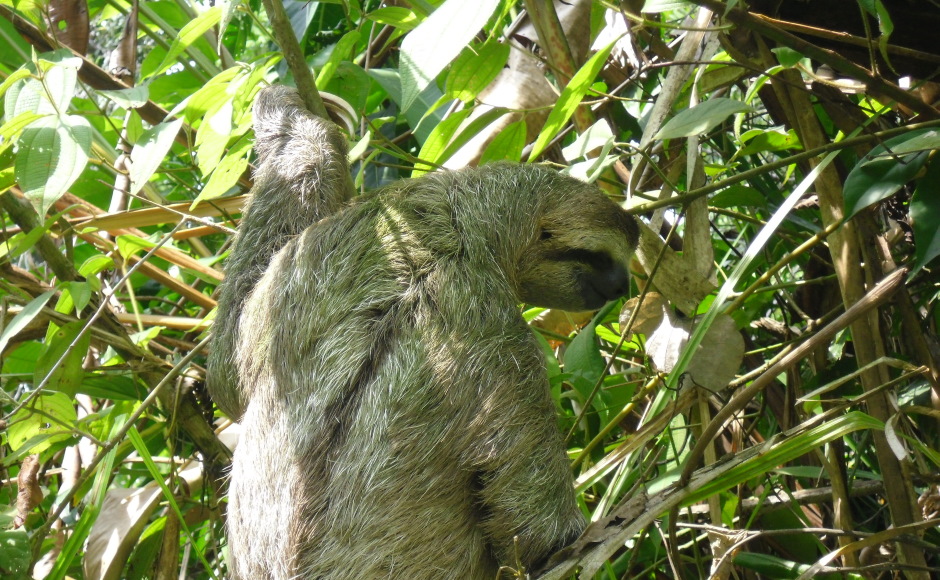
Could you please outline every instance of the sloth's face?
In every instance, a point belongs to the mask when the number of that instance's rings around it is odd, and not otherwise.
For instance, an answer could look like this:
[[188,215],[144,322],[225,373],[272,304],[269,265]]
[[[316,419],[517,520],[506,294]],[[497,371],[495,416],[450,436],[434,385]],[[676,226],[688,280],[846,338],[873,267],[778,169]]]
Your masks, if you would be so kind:
[[540,222],[538,230],[520,260],[518,280],[520,299],[529,304],[572,311],[594,310],[611,300],[624,296],[629,288],[628,270],[630,257],[635,249],[638,237],[638,229],[634,218],[597,191],[592,190],[547,213]]

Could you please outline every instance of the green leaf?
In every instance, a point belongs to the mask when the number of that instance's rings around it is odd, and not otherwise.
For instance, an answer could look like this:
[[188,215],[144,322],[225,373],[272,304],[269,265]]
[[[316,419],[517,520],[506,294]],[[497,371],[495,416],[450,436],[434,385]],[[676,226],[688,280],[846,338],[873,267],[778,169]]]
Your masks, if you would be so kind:
[[406,109],[402,105],[401,80],[397,72],[393,69],[369,69],[368,75],[376,81],[399,106],[404,112],[405,118],[420,143],[424,143],[432,130],[443,118],[443,110],[433,110],[432,106],[442,95],[436,85],[432,84],[419,94],[413,106]]
[[[194,551],[207,570],[211,570],[212,566],[206,559],[204,551],[195,540],[178,505],[173,492],[166,484],[164,476],[157,467],[150,452],[137,429],[133,427],[127,433],[129,439],[143,461],[153,479],[160,487],[171,508],[181,523],[181,527],[184,534],[195,547]],[[212,578],[216,576],[210,574]]]
[[339,63],[336,71],[328,84],[323,89],[344,99],[355,111],[373,110],[386,96],[382,90],[373,91],[372,89],[375,84],[370,76],[359,66],[354,63],[345,61]]
[[94,276],[105,270],[114,268],[115,264],[114,260],[109,256],[102,254],[95,254],[84,261],[78,270],[79,274],[86,278]]
[[3,570],[10,580],[25,580],[31,578],[28,573],[31,557],[28,534],[27,536],[26,528],[22,527],[16,530],[8,530],[0,531],[0,562],[3,562]]
[[431,164],[439,162],[442,153],[461,125],[471,113],[473,109],[467,109],[457,112],[441,122],[434,127],[420,151],[418,157],[427,163],[417,163],[412,173],[412,177],[416,177],[425,173],[433,168]]
[[[784,559],[773,555],[740,551],[734,555],[733,564],[758,573],[766,578],[796,578],[802,573],[810,569],[810,565]],[[812,576],[819,580],[840,580],[846,577],[839,573],[830,573],[828,574],[819,574]]]
[[614,136],[606,120],[602,119],[596,122],[581,134],[577,138],[573,143],[563,148],[562,153],[563,157],[569,162],[581,158],[588,158],[588,154],[597,149],[601,149],[604,156],[612,147],[614,143]]
[[83,309],[89,304],[93,290],[90,282],[69,281],[63,284],[63,291],[68,293],[74,305],[76,315],[80,314]]
[[141,400],[146,397],[147,391],[133,377],[130,373],[122,374],[110,372],[106,373],[87,373],[77,391],[96,398],[106,398],[112,400]]
[[936,129],[923,129],[925,130],[914,131],[907,135],[885,141],[886,150],[884,146],[879,146],[875,148],[869,153],[868,157],[873,158],[895,158],[902,155],[910,153],[940,149],[940,130]]
[[37,63],[27,63],[24,68],[30,72],[31,76],[18,82],[13,82],[6,90],[4,104],[5,118],[9,120],[25,112],[31,112],[39,114],[65,114],[74,95],[77,82],[77,73],[83,61],[68,50],[60,50],[43,54]]
[[[0,170],[0,194],[5,192],[16,184],[15,173],[15,167],[8,167]],[[2,253],[0,253],[0,257],[2,257]]]
[[885,7],[881,0],[859,0],[859,4],[867,12],[877,19],[881,33],[878,37],[878,41],[879,51],[882,57],[891,69],[894,70],[889,53],[887,48],[890,37],[894,31],[894,25],[889,12]]
[[740,101],[721,97],[707,100],[689,109],[684,110],[668,121],[657,133],[654,139],[660,140],[692,136],[706,133],[723,122],[730,116],[739,113],[752,111],[752,108]]
[[783,66],[789,68],[796,66],[804,56],[802,54],[788,47],[778,47],[771,49],[776,56],[779,63]]
[[316,78],[316,86],[321,88],[326,86],[332,78],[341,62],[349,59],[351,51],[354,49],[361,38],[361,33],[357,30],[352,30],[344,35],[333,47],[328,60],[321,68]]
[[378,23],[395,27],[407,31],[412,30],[419,25],[418,19],[414,12],[404,7],[390,6],[380,8],[368,14],[367,18]]
[[909,211],[913,230],[915,246],[915,261],[911,271],[911,276],[940,254],[940,162],[934,157],[927,167],[926,174],[919,181],[910,201]]
[[38,360],[34,374],[34,381],[37,385],[49,376],[46,388],[62,393],[70,397],[74,395],[84,375],[83,364],[90,342],[90,332],[81,333],[85,325],[85,321],[78,320],[67,323],[59,328],[47,338],[46,348]]
[[748,450],[753,456],[717,478],[706,482],[685,500],[685,505],[690,505],[755,477],[761,477],[776,467],[808,453],[829,442],[859,430],[868,429],[883,429],[883,424],[870,416],[858,411],[853,411],[806,429],[799,427],[788,432],[786,437],[779,437],[767,441],[758,449]]
[[503,69],[508,60],[510,49],[508,44],[491,40],[481,45],[468,47],[463,50],[452,65],[448,74],[445,85],[447,96],[466,102],[474,100],[480,92],[490,84]]
[[[570,377],[571,384],[579,394],[582,402],[587,400],[597,383],[601,379],[606,366],[595,331],[595,326],[593,322],[580,330],[568,346],[564,354],[564,370]],[[595,397],[592,404],[598,411],[602,411],[599,398]]]
[[763,207],[767,206],[765,197],[758,190],[748,186],[738,185],[732,185],[709,198],[709,205],[718,208],[743,207]]
[[69,440],[72,436],[70,428],[77,422],[76,412],[69,397],[63,393],[45,393],[35,398],[33,402],[13,415],[7,430],[7,439],[11,449],[16,453],[22,446],[27,453],[40,453],[57,442]]
[[176,63],[178,57],[189,47],[213,27],[218,24],[222,16],[222,6],[214,6],[206,11],[184,26],[174,40],[161,63],[149,76],[157,76]]
[[134,195],[144,186],[160,165],[173,143],[183,124],[183,119],[176,119],[172,121],[160,123],[146,132],[132,150],[131,157],[132,164],[129,171],[131,179],[130,195]]
[[[854,167],[846,178],[844,186],[844,198],[846,219],[850,218],[863,209],[891,196],[915,177],[929,157],[929,151],[921,149],[926,131],[914,131],[889,140],[875,148]],[[900,154],[894,152],[911,146],[905,143],[913,140],[916,153]],[[885,152],[891,152],[895,154],[885,158]]]
[[124,234],[117,237],[116,240],[119,252],[123,258],[128,259],[139,251],[148,251],[157,245],[153,242],[132,234]]
[[503,108],[493,108],[474,118],[454,137],[450,140],[442,153],[438,156],[438,162],[443,163],[451,158],[457,151],[480,133],[486,127],[510,111]]
[[38,314],[55,293],[55,291],[51,290],[41,294],[28,303],[4,328],[0,336],[0,354],[4,351],[11,338],[15,336],[29,324]]
[[98,90],[97,92],[117,104],[117,105],[126,109],[132,109],[139,108],[146,104],[149,98],[149,85],[143,84],[126,89],[116,90]]
[[784,131],[778,128],[746,131],[740,138],[744,146],[734,154],[732,160],[747,155],[770,151],[779,151],[802,148],[800,141],[794,130]]
[[480,165],[491,162],[504,160],[520,162],[523,150],[526,144],[527,138],[527,126],[525,120],[521,120],[509,125],[499,132],[486,148],[483,153],[480,159]]
[[243,136],[230,149],[228,153],[217,166],[203,189],[191,205],[191,210],[202,200],[213,199],[226,193],[233,187],[248,168],[248,156],[251,150],[252,142],[247,136]]
[[224,102],[231,99],[230,86],[235,79],[243,72],[241,67],[232,67],[220,73],[211,79],[194,93],[190,97],[186,102],[184,112],[185,120],[191,124],[207,119],[219,109]]
[[41,118],[24,130],[18,141],[15,175],[24,194],[40,216],[44,215],[51,205],[61,197],[81,174],[87,164],[92,142],[92,127],[86,118],[76,115],[59,116]]
[[614,40],[591,57],[572,78],[561,94],[549,115],[541,132],[534,144],[529,157],[530,161],[535,159],[542,153],[571,117],[605,63],[616,41]]
[[19,81],[30,77],[31,73],[29,69],[23,67],[15,71],[0,84],[0,95],[4,95],[9,88]]
[[476,35],[489,19],[499,4],[499,0],[447,0],[413,31],[408,34],[402,43],[400,65],[402,101],[401,106],[403,110],[407,110],[418,96]]
[[5,123],[0,128],[0,153],[4,152],[8,148],[12,145],[14,137],[20,134],[23,129],[31,124],[38,119],[42,118],[46,116],[29,111],[21,113]]
[[197,132],[197,136],[195,144],[198,168],[203,175],[208,176],[218,165],[224,153],[230,139],[230,135],[221,135],[214,130],[208,123],[203,123]]

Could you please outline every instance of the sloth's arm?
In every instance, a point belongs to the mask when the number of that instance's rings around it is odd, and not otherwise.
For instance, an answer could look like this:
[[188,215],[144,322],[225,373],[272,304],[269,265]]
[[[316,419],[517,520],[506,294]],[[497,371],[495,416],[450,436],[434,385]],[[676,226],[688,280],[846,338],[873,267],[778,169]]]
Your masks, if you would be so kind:
[[478,447],[478,500],[483,513],[483,528],[498,560],[503,564],[510,565],[516,561],[514,538],[518,537],[518,557],[524,565],[531,568],[576,539],[586,523],[574,499],[573,480],[549,391],[548,382],[540,361],[538,368],[532,368],[511,357],[505,357],[501,365],[489,368],[496,384],[485,404],[488,435],[485,444]]
[[278,250],[290,239],[323,218],[335,214],[347,200],[350,184],[345,138],[333,124],[308,112],[296,90],[281,86],[273,86],[260,91],[254,107],[255,147],[257,156],[251,200],[246,208],[231,254],[225,265],[226,280],[222,286],[218,309],[213,328],[213,341],[208,363],[207,388],[221,410],[236,421],[240,418],[251,395],[251,385],[241,384],[236,371],[237,361],[236,348],[240,331],[240,317],[246,300]]

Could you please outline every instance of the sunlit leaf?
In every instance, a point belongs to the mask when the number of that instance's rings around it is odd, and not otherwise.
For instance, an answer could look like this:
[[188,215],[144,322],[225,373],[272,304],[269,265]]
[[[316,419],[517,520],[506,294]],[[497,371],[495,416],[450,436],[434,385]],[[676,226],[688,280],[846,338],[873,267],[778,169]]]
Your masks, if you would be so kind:
[[480,158],[480,165],[496,161],[511,161],[520,162],[526,142],[527,136],[527,125],[523,119],[507,126],[495,136],[486,148]]
[[131,179],[131,194],[137,193],[147,182],[161,164],[173,143],[183,123],[183,119],[176,119],[168,122],[161,123],[146,132],[134,147],[131,154],[131,166],[129,171]]
[[19,139],[16,160],[16,178],[26,197],[40,215],[44,214],[69,188],[81,174],[87,164],[92,142],[92,127],[86,118],[76,115],[52,116],[37,120],[24,130]]
[[[420,159],[425,160],[429,163],[438,163],[442,153],[453,136],[472,111],[467,109],[455,113],[435,126],[418,155]],[[428,164],[417,164],[412,174],[412,178],[431,170],[432,166]]]
[[155,247],[155,243],[132,234],[123,234],[116,238],[119,252],[123,258],[127,259],[139,252],[148,250]]
[[414,12],[405,7],[395,6],[387,6],[376,9],[366,16],[371,20],[378,23],[393,26],[405,30],[412,30],[418,26],[419,22]]
[[573,115],[584,96],[590,88],[595,78],[605,63],[616,41],[614,41],[596,52],[575,74],[562,92],[552,110],[539,136],[533,145],[529,160],[534,160],[540,155]]
[[140,85],[131,88],[118,90],[99,90],[98,93],[106,97],[125,109],[129,109],[138,108],[146,104],[149,98],[149,85]]
[[202,191],[193,203],[192,208],[200,201],[212,199],[223,195],[233,187],[248,168],[248,155],[251,150],[251,140],[243,136],[229,151],[216,167]]
[[423,22],[404,39],[401,48],[400,73],[401,77],[402,109],[408,109],[418,96],[476,35],[491,16],[499,4],[499,0],[476,0],[469,2],[462,0],[448,0],[440,6]]
[[596,149],[603,149],[602,154],[606,154],[612,146],[614,141],[614,135],[605,119],[601,119],[585,131],[571,144],[562,149],[562,154],[566,160],[571,161],[580,158],[585,158],[590,153]]
[[8,444],[15,453],[22,447],[31,453],[40,453],[55,443],[72,438],[71,428],[77,420],[75,409],[69,397],[63,393],[46,393],[35,398],[34,402],[14,414],[7,429]]
[[445,85],[448,96],[466,102],[473,101],[482,90],[488,86],[503,69],[508,59],[510,50],[509,44],[493,41],[489,41],[481,45],[468,47],[462,51],[453,64],[448,74]]
[[214,6],[205,11],[183,27],[171,45],[160,65],[148,76],[157,76],[177,62],[177,58],[189,47],[213,27],[218,24],[222,16],[222,6]]

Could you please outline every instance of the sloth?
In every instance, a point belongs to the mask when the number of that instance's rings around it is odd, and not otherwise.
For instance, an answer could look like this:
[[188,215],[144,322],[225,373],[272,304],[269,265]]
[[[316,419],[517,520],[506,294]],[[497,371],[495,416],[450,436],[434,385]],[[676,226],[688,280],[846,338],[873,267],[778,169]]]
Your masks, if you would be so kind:
[[209,365],[211,393],[223,411],[241,420],[243,430],[231,471],[227,522],[230,572],[235,579],[461,578],[493,580],[501,565],[533,570],[579,535],[586,521],[574,498],[573,482],[548,385],[542,349],[520,314],[520,303],[577,311],[592,310],[628,292],[627,266],[639,236],[635,219],[594,187],[536,165],[500,163],[405,180],[347,202],[345,194],[348,176],[345,145],[336,128],[306,111],[293,89],[274,87],[262,90],[254,107],[259,165],[254,192],[228,265]]

